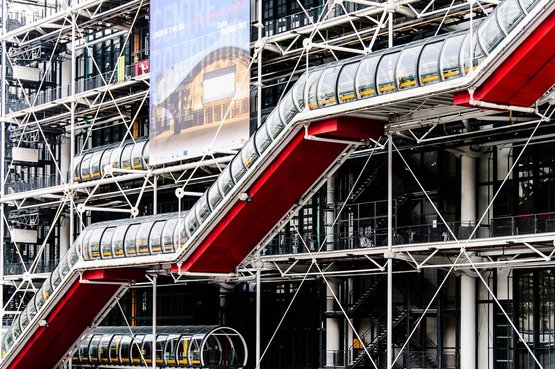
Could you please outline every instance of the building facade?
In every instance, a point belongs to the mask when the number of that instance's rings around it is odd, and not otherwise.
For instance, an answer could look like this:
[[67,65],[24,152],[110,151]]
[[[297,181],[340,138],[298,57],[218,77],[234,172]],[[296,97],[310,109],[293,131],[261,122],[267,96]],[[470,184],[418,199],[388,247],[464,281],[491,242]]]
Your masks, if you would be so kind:
[[[555,96],[555,5],[547,0],[458,1],[436,0],[236,0],[222,13],[216,0],[197,7],[193,1],[183,1],[202,20],[207,14],[235,19],[240,9],[250,14],[248,52],[238,47],[220,48],[195,61],[190,73],[180,78],[177,64],[162,77],[152,74],[154,1],[142,0],[2,0],[1,98],[2,166],[0,201],[2,250],[1,254],[3,368],[26,367],[41,350],[39,333],[45,337],[65,318],[53,316],[76,313],[75,338],[58,331],[59,347],[44,367],[69,367],[75,351],[74,367],[122,365],[194,366],[193,356],[170,362],[163,352],[171,340],[156,326],[227,326],[230,336],[243,335],[247,349],[240,360],[211,357],[205,366],[232,366],[254,368],[555,368],[555,159],[553,119]],[[140,333],[155,329],[136,360],[123,361],[116,342],[96,326],[130,327]],[[193,137],[195,156],[183,149],[182,137]],[[82,335],[87,343],[87,359],[78,356]],[[221,131],[233,144],[222,146],[216,138]],[[159,161],[161,150],[182,151]],[[164,91],[150,102],[153,85]],[[154,344],[152,337],[164,337],[164,343]],[[175,353],[186,341],[176,339]],[[67,302],[71,298],[83,301],[83,306]],[[242,140],[235,129],[250,133]],[[106,343],[105,351],[90,347]],[[91,290],[78,291],[79,282]]]

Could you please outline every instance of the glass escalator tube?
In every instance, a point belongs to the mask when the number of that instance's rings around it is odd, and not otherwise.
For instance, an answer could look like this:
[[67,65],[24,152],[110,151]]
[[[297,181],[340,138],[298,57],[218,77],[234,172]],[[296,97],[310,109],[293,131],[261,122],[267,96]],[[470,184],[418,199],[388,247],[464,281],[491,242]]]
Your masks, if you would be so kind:
[[307,100],[307,104],[310,110],[318,109],[317,96],[317,92],[318,84],[320,77],[324,70],[324,67],[319,67],[309,71],[307,83],[305,87],[306,91]]
[[345,63],[342,67],[338,77],[337,84],[337,91],[338,101],[340,104],[355,101],[357,98],[355,86],[355,79],[358,67],[361,59],[356,59],[356,60]]
[[107,228],[106,228],[102,236],[100,243],[100,247],[101,257],[104,259],[109,259],[113,258],[112,240],[116,227],[109,227]]
[[132,257],[137,256],[136,239],[136,235],[138,230],[140,226],[140,224],[131,224],[128,229],[126,233],[124,241],[125,249],[125,256],[128,257]]
[[397,89],[402,90],[419,87],[418,70],[418,62],[423,47],[423,43],[415,43],[417,44],[412,44],[406,47],[401,51],[396,68],[396,75]]
[[452,34],[444,41],[440,57],[440,64],[441,76],[443,81],[461,77],[463,73],[460,63],[460,54],[464,38],[466,36],[466,32],[464,33],[458,33]]
[[376,73],[378,62],[381,57],[381,53],[376,54],[370,54],[362,59],[357,70],[355,80],[355,84],[357,96],[357,99],[362,99],[371,97],[377,95],[376,90]]
[[338,103],[337,92],[337,86],[338,76],[342,67],[343,63],[334,63],[325,69],[324,69],[320,76],[319,80],[317,84],[316,96],[317,104],[319,108],[335,105]]
[[233,178],[234,182],[236,183],[243,177],[247,170],[242,160],[241,153],[239,153],[235,155],[235,156],[232,160],[230,165]]
[[523,19],[525,15],[524,11],[516,0],[507,0],[500,3],[496,8],[497,15],[500,25],[505,32],[510,32],[514,27],[517,24]]
[[139,256],[150,255],[149,244],[149,240],[150,232],[154,224],[154,221],[146,221],[141,223],[138,232],[137,230],[135,245],[136,243],[137,255]]
[[159,220],[155,222],[151,230],[149,237],[149,246],[150,254],[153,255],[162,253],[162,235],[163,229],[168,221],[167,219],[162,219],[164,220]]
[[74,158],[74,162],[73,175],[74,181],[80,182],[82,180],[81,177],[80,169],[81,165],[81,160],[82,162],[83,156],[80,154]]
[[145,160],[144,162],[143,155],[144,149],[147,142],[145,141],[138,141],[134,146],[131,155],[131,165],[133,169],[137,170],[141,170],[146,169]]
[[197,219],[198,219],[200,224],[202,224],[207,218],[210,215],[211,211],[207,198],[209,192],[205,192],[199,199],[196,204],[193,210],[196,212]]
[[439,62],[444,39],[443,37],[433,37],[426,42],[421,51],[418,64],[418,74],[420,87],[441,82]]
[[169,219],[165,222],[164,227],[162,233],[162,253],[171,253],[176,250],[175,246],[176,242],[174,239],[174,234],[178,221],[177,215],[175,215]]
[[112,243],[113,257],[116,258],[120,258],[125,256],[124,243],[125,235],[129,226],[126,222],[117,226],[114,232],[112,239]]
[[243,162],[247,170],[257,161],[260,155],[256,147],[255,142],[255,137],[251,136],[247,142],[243,147],[240,153]]

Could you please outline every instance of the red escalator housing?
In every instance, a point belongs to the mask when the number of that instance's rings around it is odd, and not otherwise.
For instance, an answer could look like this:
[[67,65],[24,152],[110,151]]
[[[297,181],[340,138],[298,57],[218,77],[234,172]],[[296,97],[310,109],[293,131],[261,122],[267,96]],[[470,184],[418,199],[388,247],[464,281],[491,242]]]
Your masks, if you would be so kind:
[[125,282],[144,279],[144,271],[136,269],[111,269],[107,270],[94,270],[85,272],[82,279],[87,282],[76,280],[45,320],[49,326],[41,326],[35,331],[30,339],[9,365],[8,369],[52,369],[66,353],[71,346],[76,341],[116,294],[120,286],[116,284],[102,284],[102,282]]
[[[555,82],[555,12],[553,12],[529,35],[487,79],[474,93],[474,100],[527,107],[535,103]],[[468,91],[456,93],[454,100],[454,105],[469,105],[470,97]]]
[[[232,272],[284,215],[313,185],[318,179],[346,148],[347,143],[314,141],[305,139],[305,133],[302,129],[296,135],[246,191],[251,198],[251,202],[241,201],[236,202],[223,218],[210,232],[181,267],[181,271],[202,272]],[[308,134],[319,137],[343,140],[357,140],[378,137],[384,133],[383,122],[366,120],[349,117],[340,117],[314,123],[309,126]],[[175,272],[180,269],[174,264],[171,269]]]

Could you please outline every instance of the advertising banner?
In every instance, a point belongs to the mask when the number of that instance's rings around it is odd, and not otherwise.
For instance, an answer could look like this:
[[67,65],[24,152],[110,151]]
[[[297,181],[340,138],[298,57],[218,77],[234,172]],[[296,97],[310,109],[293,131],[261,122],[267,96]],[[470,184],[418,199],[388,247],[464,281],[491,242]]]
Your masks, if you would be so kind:
[[249,37],[250,7],[248,0],[164,0],[151,2],[150,37],[151,41],[150,78],[150,163],[156,165],[201,156],[209,151],[217,152],[240,148],[249,136]]

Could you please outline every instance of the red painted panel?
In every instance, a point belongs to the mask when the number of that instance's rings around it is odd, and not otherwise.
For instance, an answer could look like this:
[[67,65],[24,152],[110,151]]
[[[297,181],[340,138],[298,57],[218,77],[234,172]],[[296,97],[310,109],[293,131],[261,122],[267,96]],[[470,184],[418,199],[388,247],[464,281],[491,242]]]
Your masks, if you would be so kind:
[[[474,93],[474,99],[483,101],[522,106],[530,106],[546,91],[555,83],[555,34],[555,13],[553,13],[542,22],[492,74]],[[468,105],[470,98],[468,92],[464,91],[454,95],[454,105]]]
[[[52,369],[70,347],[80,336],[109,302],[118,290],[120,286],[115,284],[82,283],[76,281],[47,317],[48,327],[40,327],[11,363],[8,369]],[[101,281],[126,281],[142,279],[144,275],[143,270],[129,269],[111,269],[107,270],[88,271],[84,273],[84,279]]]
[[[251,198],[251,202],[237,202],[202,242],[182,266],[181,271],[206,272],[231,272],[271,229],[314,183],[320,176],[337,158],[345,148],[345,144],[304,140],[304,131],[300,131],[247,191]],[[383,124],[344,117],[311,124],[309,134],[335,138],[357,139],[362,138],[375,137],[383,133]],[[178,267],[174,266],[172,270],[176,271]],[[349,125],[350,120],[353,124]]]

